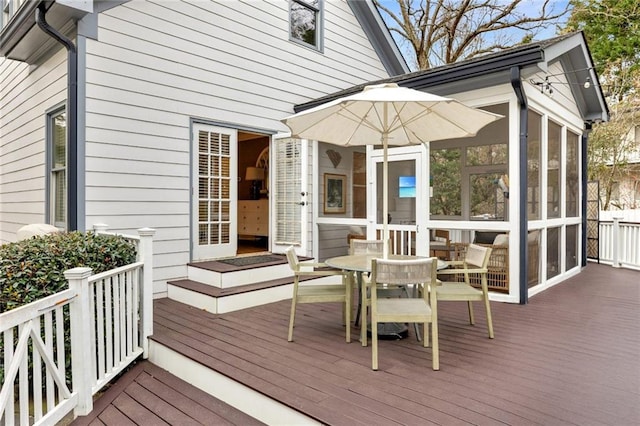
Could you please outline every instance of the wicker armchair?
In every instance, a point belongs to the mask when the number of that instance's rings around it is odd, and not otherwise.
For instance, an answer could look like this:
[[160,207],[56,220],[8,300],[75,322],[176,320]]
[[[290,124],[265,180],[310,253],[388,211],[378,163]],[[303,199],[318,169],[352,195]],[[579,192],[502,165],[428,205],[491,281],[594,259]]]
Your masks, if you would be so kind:
[[[490,290],[509,293],[509,252],[508,245],[503,245],[483,244],[475,243],[481,246],[491,247],[492,251],[489,260],[487,277],[488,281],[488,287]],[[469,243],[452,243],[454,250],[454,260],[460,261],[464,260]],[[480,277],[476,276],[470,276],[470,284],[477,288],[481,287]],[[459,278],[460,282],[464,281],[462,274]]]

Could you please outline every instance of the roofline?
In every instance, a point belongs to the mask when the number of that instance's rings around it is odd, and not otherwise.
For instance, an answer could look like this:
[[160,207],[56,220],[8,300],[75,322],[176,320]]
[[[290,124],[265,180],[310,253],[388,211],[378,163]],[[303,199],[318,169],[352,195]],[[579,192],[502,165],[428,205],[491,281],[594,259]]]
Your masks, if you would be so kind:
[[537,64],[544,59],[544,51],[540,44],[526,44],[522,49],[516,49],[485,56],[475,59],[442,66],[428,70],[423,70],[360,85],[301,104],[294,106],[295,113],[320,105],[337,98],[361,91],[365,85],[389,82],[395,82],[400,86],[415,89],[421,89],[467,79],[471,76],[475,77],[502,72],[509,72],[513,66],[523,67]]
[[410,71],[409,67],[394,40],[380,13],[371,0],[347,0],[347,2],[371,43],[387,72],[392,76],[404,74]]

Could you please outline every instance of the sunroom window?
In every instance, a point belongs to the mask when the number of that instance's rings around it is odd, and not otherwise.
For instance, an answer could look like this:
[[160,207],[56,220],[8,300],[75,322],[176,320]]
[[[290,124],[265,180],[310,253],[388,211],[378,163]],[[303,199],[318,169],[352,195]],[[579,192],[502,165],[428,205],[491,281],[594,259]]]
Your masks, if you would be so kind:
[[320,39],[321,35],[322,16],[321,11],[321,0],[290,0],[290,38],[294,41],[298,42],[318,50],[322,48]]
[[67,197],[66,160],[67,148],[66,125],[66,114],[64,110],[60,110],[48,115],[50,157],[50,185],[49,192],[50,214],[50,221],[53,225],[62,229],[66,229],[67,213]]

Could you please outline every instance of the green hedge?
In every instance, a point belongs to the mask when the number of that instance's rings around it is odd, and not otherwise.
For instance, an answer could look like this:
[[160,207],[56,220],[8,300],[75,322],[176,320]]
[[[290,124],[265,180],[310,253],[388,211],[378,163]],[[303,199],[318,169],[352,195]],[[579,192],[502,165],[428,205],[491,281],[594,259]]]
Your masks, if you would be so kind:
[[68,288],[63,274],[65,270],[77,267],[91,267],[94,274],[136,262],[136,253],[134,245],[123,237],[91,233],[69,232],[46,235],[0,246],[0,313],[37,300]]
[[[135,246],[123,237],[90,233],[70,232],[46,235],[0,246],[0,313],[7,311],[54,294],[67,288],[67,282],[64,277],[63,271],[77,267],[90,267],[95,274],[136,262],[136,253]],[[70,348],[69,339],[68,317],[65,313],[65,346],[68,352]],[[4,368],[0,359],[0,381],[4,381]],[[32,359],[29,358],[29,377],[32,373]],[[3,352],[4,341],[0,341],[0,352]],[[69,363],[67,369],[67,381],[71,371]],[[66,359],[68,364],[70,358],[68,353]],[[19,336],[14,335],[14,340]]]

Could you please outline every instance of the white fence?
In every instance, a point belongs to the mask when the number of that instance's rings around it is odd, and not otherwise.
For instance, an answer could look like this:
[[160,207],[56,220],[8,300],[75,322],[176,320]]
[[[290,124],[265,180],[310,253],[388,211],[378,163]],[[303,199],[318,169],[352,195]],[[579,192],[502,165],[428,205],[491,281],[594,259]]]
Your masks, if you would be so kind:
[[613,221],[601,221],[599,225],[599,257],[601,262],[610,263],[615,267],[625,267],[640,270],[640,223],[634,222],[622,222],[619,218],[614,218]]
[[[92,276],[90,268],[75,268],[64,272],[70,288],[0,315],[0,338],[3,343],[3,355],[4,379],[0,393],[0,423],[4,425],[54,425],[73,410],[75,416],[88,414],[92,409],[92,396],[139,356],[148,357],[148,338],[152,333],[152,240],[154,229],[138,229],[139,237],[131,237],[138,247],[138,259],[135,263]],[[65,337],[70,334],[71,350],[70,360],[66,354]],[[65,375],[70,365],[71,371],[71,390],[67,384]]]

